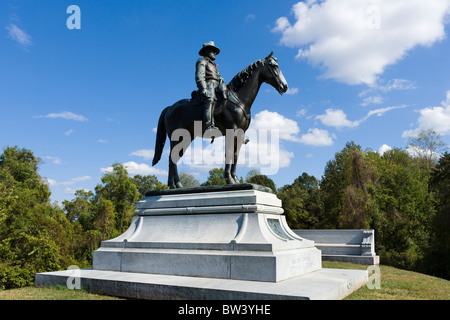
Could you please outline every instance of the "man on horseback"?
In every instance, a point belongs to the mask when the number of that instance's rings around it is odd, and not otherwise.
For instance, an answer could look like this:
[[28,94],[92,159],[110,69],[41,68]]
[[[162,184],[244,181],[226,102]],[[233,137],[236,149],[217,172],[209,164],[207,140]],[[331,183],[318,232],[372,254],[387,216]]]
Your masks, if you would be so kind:
[[216,63],[214,62],[216,55],[220,53],[220,49],[214,45],[214,41],[210,41],[203,44],[203,48],[198,53],[203,57],[198,59],[196,65],[195,80],[200,93],[203,98],[203,122],[205,126],[205,131],[216,129],[214,121],[214,110],[217,103],[217,98],[216,93],[221,95],[225,101],[227,98],[227,89],[226,84],[220,74]]

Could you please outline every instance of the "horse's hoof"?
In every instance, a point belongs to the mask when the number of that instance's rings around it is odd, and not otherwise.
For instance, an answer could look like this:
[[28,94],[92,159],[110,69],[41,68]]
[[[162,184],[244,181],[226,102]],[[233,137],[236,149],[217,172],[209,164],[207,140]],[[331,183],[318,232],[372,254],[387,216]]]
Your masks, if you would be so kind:
[[236,184],[236,181],[234,179],[230,178],[229,178],[227,179],[226,180],[227,184]]
[[182,186],[181,182],[177,182],[175,186],[177,188],[183,188],[183,184]]

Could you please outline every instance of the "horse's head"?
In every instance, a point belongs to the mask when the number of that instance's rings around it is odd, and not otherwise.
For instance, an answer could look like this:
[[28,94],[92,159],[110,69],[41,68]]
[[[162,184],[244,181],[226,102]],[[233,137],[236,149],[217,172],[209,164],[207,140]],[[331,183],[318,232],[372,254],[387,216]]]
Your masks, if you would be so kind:
[[288,85],[279,67],[277,58],[273,57],[273,51],[264,59],[263,81],[271,85],[281,94],[285,93],[288,89]]

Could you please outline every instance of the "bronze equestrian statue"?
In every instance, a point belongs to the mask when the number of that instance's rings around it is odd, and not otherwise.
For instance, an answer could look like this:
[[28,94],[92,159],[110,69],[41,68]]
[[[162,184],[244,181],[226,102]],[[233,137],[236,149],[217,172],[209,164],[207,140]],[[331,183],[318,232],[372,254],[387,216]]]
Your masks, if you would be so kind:
[[[160,160],[167,136],[170,140],[168,185],[171,189],[183,187],[180,181],[176,164],[186,150],[177,146],[182,142],[188,146],[197,136],[213,138],[220,135],[225,136],[228,132],[246,131],[250,125],[251,117],[250,113],[251,107],[259,91],[261,84],[265,82],[273,86],[281,95],[287,91],[288,85],[278,65],[278,61],[273,55],[273,51],[266,57],[256,61],[241,71],[226,85],[220,85],[221,79],[216,66],[214,71],[214,65],[208,66],[209,63],[202,62],[200,58],[197,64],[196,78],[199,90],[192,93],[191,99],[183,99],[164,109],[161,114],[158,123],[154,158],[152,163],[153,167]],[[238,183],[236,171],[240,148],[243,141],[243,136],[241,141],[234,140],[231,161],[226,161],[225,168],[225,178],[228,184],[234,184]],[[171,139],[172,135],[177,129],[184,129],[189,133],[190,141]],[[206,55],[206,51],[220,52],[213,42],[205,43],[200,53]],[[200,133],[193,129],[196,122],[204,123]],[[216,83],[208,84],[209,72],[214,73]],[[215,133],[207,135],[211,131]]]

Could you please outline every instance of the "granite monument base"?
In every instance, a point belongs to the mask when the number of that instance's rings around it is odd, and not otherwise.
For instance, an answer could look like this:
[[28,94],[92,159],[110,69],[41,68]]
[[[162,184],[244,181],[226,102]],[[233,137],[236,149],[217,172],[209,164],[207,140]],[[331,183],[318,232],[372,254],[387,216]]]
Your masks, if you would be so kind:
[[[129,229],[119,237],[102,242],[101,247],[93,253],[93,270],[80,270],[81,283],[86,290],[127,297],[205,299],[238,299],[242,298],[261,299],[268,297],[308,299],[312,298],[339,299],[367,281],[367,271],[321,269],[321,252],[314,246],[314,242],[300,237],[289,228],[286,222],[280,200],[272,193],[262,187],[249,184],[236,185],[155,191],[148,193],[137,205],[136,215]],[[43,285],[47,282],[62,281],[70,276],[66,270],[58,273],[36,274],[36,285]],[[121,293],[116,288],[120,288],[132,294]],[[99,290],[103,286],[106,291]]]

